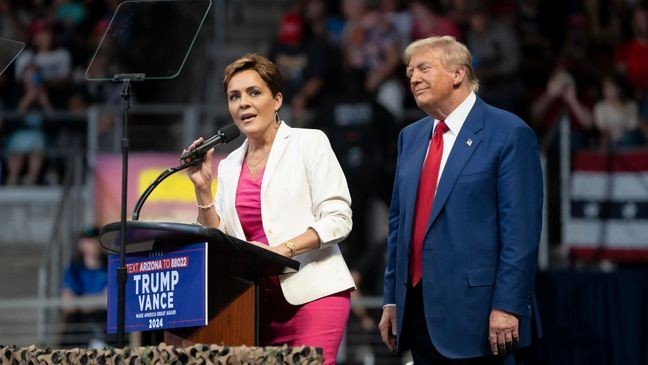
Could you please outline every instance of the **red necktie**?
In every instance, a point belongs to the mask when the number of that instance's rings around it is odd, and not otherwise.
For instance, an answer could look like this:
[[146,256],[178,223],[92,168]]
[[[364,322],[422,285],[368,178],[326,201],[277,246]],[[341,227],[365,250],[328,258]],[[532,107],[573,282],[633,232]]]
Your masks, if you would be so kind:
[[434,131],[433,136],[430,142],[428,153],[422,168],[417,195],[416,208],[414,219],[414,226],[410,262],[410,275],[412,287],[417,285],[422,277],[422,257],[423,241],[433,204],[436,189],[443,149],[443,134],[448,131],[448,127],[444,121],[439,121]]

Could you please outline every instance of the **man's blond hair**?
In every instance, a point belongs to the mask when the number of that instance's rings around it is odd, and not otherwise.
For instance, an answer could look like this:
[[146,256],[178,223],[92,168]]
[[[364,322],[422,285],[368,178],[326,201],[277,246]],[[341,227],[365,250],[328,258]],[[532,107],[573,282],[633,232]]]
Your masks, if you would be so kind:
[[406,66],[408,65],[413,55],[422,50],[426,50],[435,51],[441,64],[448,70],[455,70],[463,66],[466,70],[466,78],[474,92],[477,92],[479,88],[479,83],[474,73],[472,66],[472,57],[468,49],[463,43],[459,42],[452,36],[433,36],[427,38],[421,39],[413,42],[407,46],[403,53],[403,59]]

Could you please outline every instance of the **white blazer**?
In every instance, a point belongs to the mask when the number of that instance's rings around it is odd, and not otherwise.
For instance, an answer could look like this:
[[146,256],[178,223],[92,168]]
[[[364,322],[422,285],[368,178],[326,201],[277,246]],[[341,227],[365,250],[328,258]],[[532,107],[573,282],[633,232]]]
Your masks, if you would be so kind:
[[[296,306],[354,287],[354,283],[337,244],[349,235],[352,227],[351,199],[345,176],[325,134],[318,130],[292,128],[281,122],[268,157],[261,185],[261,212],[263,227],[270,246],[278,245],[312,228],[318,233],[321,242],[320,248],[294,257],[301,264],[299,272],[280,276],[281,287],[287,302]],[[221,222],[219,228],[224,232],[240,239],[246,240],[235,206],[235,200],[239,178],[248,143],[247,138],[240,147],[228,155],[218,166],[218,182],[215,204]]]

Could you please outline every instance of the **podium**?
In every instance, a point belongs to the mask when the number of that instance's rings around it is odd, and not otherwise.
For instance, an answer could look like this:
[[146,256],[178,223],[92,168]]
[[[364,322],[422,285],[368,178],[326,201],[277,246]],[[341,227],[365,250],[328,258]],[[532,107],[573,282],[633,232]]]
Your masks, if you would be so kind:
[[[196,343],[221,344],[232,346],[259,346],[259,286],[264,276],[294,272],[299,269],[299,262],[228,235],[217,229],[191,224],[141,221],[127,221],[126,226],[126,255],[134,253],[153,252],[199,242],[207,242],[208,251],[207,326],[178,328],[165,331],[164,340],[167,344],[184,347]],[[113,250],[118,250],[120,243],[120,221],[105,225],[100,232],[100,241],[104,247]]]

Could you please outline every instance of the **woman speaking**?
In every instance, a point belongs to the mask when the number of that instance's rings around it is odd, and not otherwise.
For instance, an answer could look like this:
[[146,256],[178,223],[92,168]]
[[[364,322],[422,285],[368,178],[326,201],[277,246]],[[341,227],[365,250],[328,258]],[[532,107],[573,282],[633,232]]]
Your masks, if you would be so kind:
[[[242,145],[219,163],[215,200],[211,192],[212,179],[213,149],[206,153],[202,163],[188,170],[188,175],[194,186],[198,209],[198,223],[210,227],[216,227],[226,233],[299,261],[301,265],[297,273],[268,277],[262,281],[260,295],[260,336],[262,345],[314,346],[323,348],[325,364],[333,364],[347,323],[350,307],[350,291],[354,289],[354,283],[337,244],[349,234],[352,227],[350,195],[345,177],[325,134],[318,130],[292,128],[279,118],[278,112],[282,104],[282,76],[276,65],[260,55],[247,54],[227,66],[224,75],[224,88],[230,114],[234,122],[246,138]],[[196,149],[205,140],[199,138],[184,151]]]

